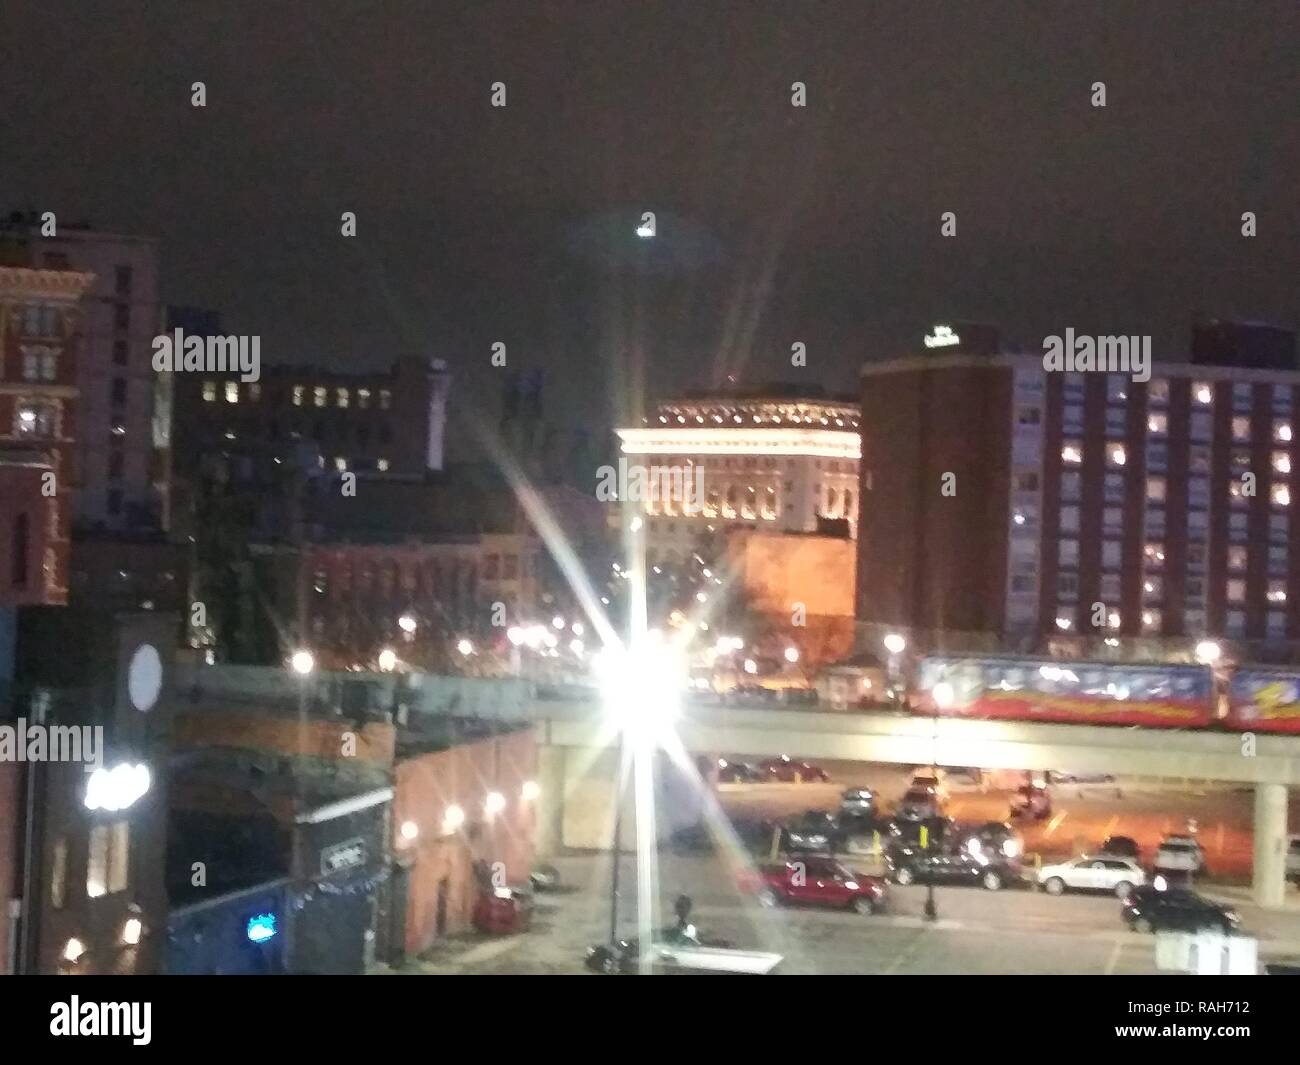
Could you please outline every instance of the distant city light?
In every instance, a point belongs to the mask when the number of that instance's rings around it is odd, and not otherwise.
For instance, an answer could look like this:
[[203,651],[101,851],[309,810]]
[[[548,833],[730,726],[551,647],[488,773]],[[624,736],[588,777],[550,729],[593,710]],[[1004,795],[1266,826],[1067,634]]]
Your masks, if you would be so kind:
[[936,706],[941,709],[951,708],[955,701],[955,691],[952,684],[946,681],[941,681],[934,685],[931,693]]
[[414,821],[408,820],[403,822],[400,829],[400,833],[403,839],[407,841],[411,841],[417,838],[419,833],[418,825]]
[[757,663],[752,659],[746,659],[743,665],[744,671],[748,674],[756,674],[758,670]]
[[485,800],[485,812],[489,818],[500,812],[506,807],[506,801],[504,795],[496,790],[488,793]]
[[1218,643],[1212,640],[1202,640],[1196,645],[1195,656],[1202,664],[1213,665],[1217,662],[1221,654],[1221,649]]
[[119,763],[110,770],[101,766],[93,771],[88,778],[83,803],[87,810],[102,810],[113,812],[127,809],[148,792],[151,785],[151,773],[144,763],[137,764]]
[[521,790],[521,797],[523,801],[528,802],[536,801],[540,795],[540,790],[539,785],[534,781],[530,780],[523,783]]
[[463,656],[468,656],[474,654],[474,645],[469,639],[463,638],[457,642],[457,651]]
[[895,655],[900,654],[906,649],[906,640],[901,634],[895,633],[890,633],[884,637],[883,643],[888,652]]
[[409,634],[413,634],[417,628],[417,622],[415,617],[410,614],[402,614],[398,620],[398,624],[402,631]]
[[584,635],[585,629],[584,625],[580,622],[575,621],[571,626],[571,630],[575,636],[580,637]]
[[557,615],[552,620],[552,626],[558,630],[563,630],[566,625],[565,619],[561,616]]
[[124,923],[122,939],[123,943],[130,946],[138,945],[140,941],[143,927],[141,921],[137,918],[131,917]]
[[388,672],[392,671],[395,667],[397,662],[397,657],[394,651],[390,648],[385,648],[380,653],[378,657],[378,664],[381,671]]
[[639,531],[642,527],[643,522],[640,516],[634,516],[631,521],[630,526],[631,531],[634,532]]
[[524,630],[518,626],[511,626],[507,632],[507,638],[512,645],[518,646],[524,642],[525,638]]
[[463,809],[458,805],[453,804],[447,808],[444,814],[443,825],[443,830],[444,834],[451,834],[457,831],[463,825],[465,817]]
[[65,960],[75,963],[85,952],[85,947],[81,940],[74,937],[69,939],[65,945],[63,956]]
[[294,672],[304,676],[312,673],[315,667],[315,662],[314,657],[310,651],[304,650],[298,650],[291,656],[290,665]]
[[800,655],[798,650],[795,646],[790,646],[785,649],[784,654],[785,660],[790,663],[793,664],[798,662]]

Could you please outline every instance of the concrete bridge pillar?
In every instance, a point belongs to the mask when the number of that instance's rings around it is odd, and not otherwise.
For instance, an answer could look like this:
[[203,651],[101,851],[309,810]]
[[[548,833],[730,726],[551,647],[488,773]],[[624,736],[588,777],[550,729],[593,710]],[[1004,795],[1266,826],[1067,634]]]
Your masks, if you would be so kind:
[[1282,907],[1285,893],[1285,871],[1287,847],[1288,790],[1286,785],[1273,783],[1255,784],[1255,799],[1253,845],[1254,852],[1252,881],[1254,900],[1260,906],[1274,909]]

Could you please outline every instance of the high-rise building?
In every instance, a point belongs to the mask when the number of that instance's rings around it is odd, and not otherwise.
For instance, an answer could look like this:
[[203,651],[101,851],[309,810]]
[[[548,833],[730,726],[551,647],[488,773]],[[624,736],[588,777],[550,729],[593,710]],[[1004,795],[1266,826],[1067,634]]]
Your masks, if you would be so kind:
[[167,492],[166,432],[155,415],[156,391],[168,383],[152,370],[152,341],[163,330],[158,288],[158,248],[155,239],[99,232],[87,226],[58,224],[55,236],[42,236],[38,218],[14,214],[4,226],[9,249],[22,249],[27,265],[50,270],[79,270],[95,277],[84,299],[76,383],[80,391],[76,427],[78,486],[74,519],[83,526],[111,531],[165,528]]
[[1300,374],[1295,370],[1293,335],[1290,360],[1271,358],[1262,369],[1237,356],[1229,366],[1195,363],[1150,365],[1150,380],[1138,381],[1133,373],[1049,371],[1042,355],[933,351],[868,365],[862,370],[862,508],[858,550],[857,613],[861,637],[869,643],[893,628],[910,632],[913,646],[1045,648],[1048,643],[1105,642],[1129,652],[1173,653],[1208,635],[1248,645],[1253,652],[1285,648],[1300,637],[1300,528],[1291,520]]

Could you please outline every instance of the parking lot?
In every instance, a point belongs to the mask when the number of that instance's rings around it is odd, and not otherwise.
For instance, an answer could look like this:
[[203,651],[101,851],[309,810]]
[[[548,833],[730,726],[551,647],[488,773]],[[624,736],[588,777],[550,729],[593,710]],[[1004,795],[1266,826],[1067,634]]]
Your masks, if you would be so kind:
[[[1156,974],[1153,937],[1126,931],[1119,921],[1119,903],[1113,897],[1072,895],[1056,898],[1021,888],[989,893],[977,888],[937,887],[938,919],[930,923],[922,917],[926,888],[891,886],[887,913],[874,916],[784,907],[769,911],[738,892],[722,858],[663,854],[658,863],[660,905],[655,924],[671,924],[671,902],[681,892],[695,901],[691,919],[706,937],[726,938],[739,947],[772,950],[786,957],[779,971],[790,974],[963,975],[1031,974]],[[562,892],[537,896],[533,929],[525,934],[492,939],[477,937],[451,941],[402,971],[413,973],[508,974],[581,973],[585,948],[608,937],[610,863],[607,855],[568,857],[556,862],[566,887]],[[1260,961],[1300,959],[1300,913],[1267,914],[1239,904],[1245,933],[1261,932]],[[635,897],[627,893],[621,907],[620,935],[635,935]],[[633,860],[625,855],[621,880],[630,892],[636,882]]]

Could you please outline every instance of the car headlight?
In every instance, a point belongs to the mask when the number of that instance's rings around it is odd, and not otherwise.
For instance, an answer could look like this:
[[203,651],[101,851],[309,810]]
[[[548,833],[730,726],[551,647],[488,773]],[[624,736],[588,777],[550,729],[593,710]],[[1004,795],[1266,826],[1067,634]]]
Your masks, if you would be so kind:
[[1004,856],[1011,858],[1016,857],[1020,852],[1020,846],[1019,841],[1012,839],[1003,840],[1002,849]]

